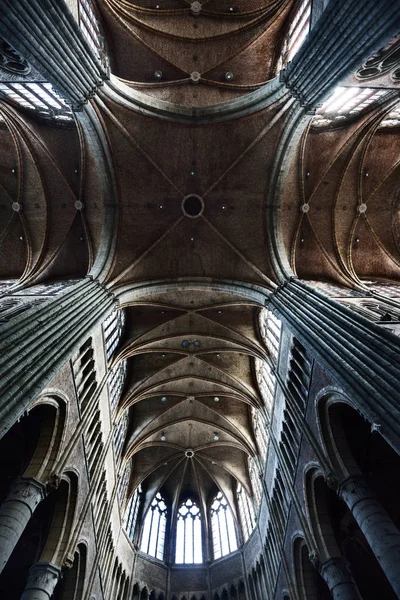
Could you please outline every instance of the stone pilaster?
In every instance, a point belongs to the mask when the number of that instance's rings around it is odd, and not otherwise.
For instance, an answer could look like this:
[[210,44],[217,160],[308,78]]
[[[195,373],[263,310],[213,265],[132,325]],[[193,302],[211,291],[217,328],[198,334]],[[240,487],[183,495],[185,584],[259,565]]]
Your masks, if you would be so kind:
[[352,575],[348,561],[342,557],[334,557],[326,561],[320,565],[319,570],[327,584],[334,600],[362,600],[362,598]]
[[62,295],[38,307],[27,312],[3,327],[0,336],[0,437],[10,428],[70,357],[78,345],[88,337],[92,328],[107,317],[114,305],[114,297],[104,286],[90,278],[86,278],[70,288]]
[[49,563],[37,563],[30,568],[28,580],[20,600],[49,600],[52,596],[55,588],[61,577],[61,569],[58,567]]
[[400,436],[399,432],[400,412],[397,399],[400,395],[400,339],[332,299],[309,287],[300,281],[294,279],[285,283],[270,297],[269,306],[286,324],[299,341],[312,352],[320,364],[329,372],[346,394],[369,412],[377,422],[382,424],[386,435],[400,448]]
[[365,0],[358,2],[351,0],[331,0],[324,11],[322,17],[318,20],[301,48],[282,74],[282,78],[292,94],[300,100],[301,104],[309,109],[317,107],[330,92],[344,79],[353,72],[366,59],[385,44],[400,29],[400,0]]
[[10,490],[6,498],[0,508],[0,572],[3,570],[19,539],[37,506],[45,498],[45,485],[33,478],[22,478],[13,482]]
[[4,38],[50,82],[54,84],[71,103],[74,108],[78,109],[94,94],[97,87],[108,77],[107,68],[93,52],[90,46],[84,37],[77,23],[67,7],[66,3],[55,0],[3,0],[0,4],[0,35]]
[[386,511],[378,501],[363,477],[351,477],[340,483],[338,493],[345,502],[365,537],[387,578],[400,599],[400,532],[394,524]]

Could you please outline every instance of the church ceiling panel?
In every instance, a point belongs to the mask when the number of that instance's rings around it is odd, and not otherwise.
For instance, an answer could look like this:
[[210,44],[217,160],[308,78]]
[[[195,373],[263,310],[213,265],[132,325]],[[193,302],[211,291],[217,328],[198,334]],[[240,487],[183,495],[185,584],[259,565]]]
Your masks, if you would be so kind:
[[[147,7],[118,0],[108,0],[100,5],[111,54],[111,65],[114,74],[126,81],[141,88],[145,85],[146,93],[181,103],[197,104],[196,98],[200,95],[202,104],[220,101],[227,95],[233,97],[249,90],[249,86],[257,86],[274,77],[276,49],[280,44],[285,20],[293,2],[281,0],[269,3],[225,6],[218,2],[206,2],[197,15],[193,14],[189,4],[180,6],[177,10],[169,9],[164,5]],[[201,90],[189,91],[192,87],[191,75],[194,71],[207,81],[208,87],[203,86]],[[179,88],[179,101],[177,95],[176,84]]]
[[380,123],[390,106],[378,107],[362,117],[356,122],[318,132],[312,128],[305,133],[286,183],[282,204],[282,231],[293,267],[299,276],[305,278],[331,279],[352,285],[361,279],[371,277],[398,277],[400,261],[398,235],[398,202],[397,183],[400,158],[398,137],[388,129],[381,128]]
[[[113,285],[146,278],[148,272],[154,277],[223,277],[268,285],[274,277],[267,252],[264,198],[286,107],[274,106],[236,123],[234,129],[227,123],[204,127],[188,126],[159,122],[107,103],[101,106],[112,145],[116,147],[114,159],[120,193],[121,213],[118,246],[112,274],[108,277]],[[193,213],[187,213],[185,198],[191,195],[198,196],[199,208]],[[159,140],[169,140],[169,152],[165,152],[165,143]]]

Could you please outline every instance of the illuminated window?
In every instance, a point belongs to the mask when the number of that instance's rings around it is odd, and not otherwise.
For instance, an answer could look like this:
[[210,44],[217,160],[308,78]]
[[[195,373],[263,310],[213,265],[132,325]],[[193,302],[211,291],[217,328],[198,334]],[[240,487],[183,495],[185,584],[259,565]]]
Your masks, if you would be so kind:
[[144,522],[142,538],[140,550],[158,559],[163,560],[164,553],[165,535],[167,516],[167,506],[163,498],[160,493],[157,493],[148,511]]
[[213,540],[213,546],[214,558],[217,559],[234,551],[238,548],[236,533],[232,513],[225,496],[220,491],[214,499],[211,506],[211,520]]
[[113,311],[109,317],[104,321],[103,326],[106,354],[108,360],[110,359],[119,343],[122,334],[125,321],[125,312],[120,310],[116,311]]
[[237,497],[239,512],[243,535],[244,541],[248,541],[247,540],[254,529],[256,522],[254,508],[253,504],[246,492],[240,483],[238,483],[237,490]]
[[97,18],[95,14],[91,0],[80,0],[78,5],[79,9],[79,24],[82,31],[93,52],[94,56],[99,59],[102,64],[106,67],[106,58],[104,48],[104,39],[101,34]]
[[377,90],[372,88],[346,87],[337,87],[334,91],[318,111],[312,122],[314,126],[321,127],[333,124],[338,124],[350,117],[354,117],[366,110],[374,103],[381,102],[388,93],[386,89]]
[[271,365],[264,360],[256,359],[255,361],[257,382],[258,384],[263,401],[268,413],[271,414],[274,399],[276,382],[276,378],[275,374],[272,369]]
[[278,359],[280,342],[282,322],[274,316],[273,313],[265,309],[260,313],[260,329],[263,341],[269,351],[271,357],[276,363]]
[[175,557],[175,562],[188,564],[199,563],[203,563],[202,550],[201,511],[195,502],[189,499],[181,505],[178,511],[177,520],[176,552]]
[[269,433],[260,410],[252,407],[252,413],[253,429],[259,451],[261,457],[264,462],[266,458]]
[[256,458],[249,458],[249,471],[253,494],[254,494],[254,500],[257,506],[260,504],[262,491],[261,482],[257,465]]
[[131,464],[129,460],[125,465],[121,476],[118,483],[118,495],[121,505],[124,505],[130,477],[131,471]]
[[291,61],[303,43],[309,31],[310,26],[311,6],[311,0],[303,0],[299,5],[294,17],[291,22],[288,32],[285,38],[280,59],[278,63],[278,72],[286,66],[289,61]]
[[51,83],[8,83],[2,82],[0,85],[0,97],[2,96],[13,104],[34,111],[40,116],[53,118],[58,121],[68,123],[74,121],[71,110],[65,99],[58,93]]
[[129,417],[128,410],[126,410],[116,425],[113,432],[113,436],[116,454],[117,458],[120,456],[125,440],[128,424]]
[[123,360],[111,369],[108,381],[109,392],[109,396],[111,409],[113,412],[116,407],[121,396],[125,380],[126,374],[126,360]]
[[124,527],[131,541],[133,541],[136,527],[137,520],[141,499],[142,489],[140,485],[131,496],[126,509],[125,514],[124,523]]

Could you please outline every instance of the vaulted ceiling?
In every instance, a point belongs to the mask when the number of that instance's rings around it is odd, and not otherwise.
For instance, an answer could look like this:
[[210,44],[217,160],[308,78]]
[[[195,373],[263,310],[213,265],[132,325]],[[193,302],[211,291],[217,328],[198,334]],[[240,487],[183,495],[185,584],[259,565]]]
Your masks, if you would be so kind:
[[[127,379],[117,414],[129,409],[130,422],[124,457],[132,461],[131,490],[141,482],[147,491],[147,502],[161,488],[176,507],[182,497],[193,494],[204,506],[220,488],[231,502],[237,480],[251,493],[247,458],[257,454],[250,412],[262,404],[255,373],[255,359],[268,357],[259,330],[262,297],[245,293],[246,288],[271,293],[281,281],[272,253],[277,247],[293,273],[304,279],[325,280],[357,286],[363,278],[398,278],[400,265],[397,179],[400,151],[397,131],[379,125],[398,97],[371,108],[359,118],[318,129],[310,123],[292,149],[279,190],[273,177],[279,146],[295,100],[275,76],[282,44],[295,8],[294,0],[206,0],[202,3],[183,0],[101,0],[97,2],[112,77],[89,104],[96,115],[112,165],[112,177],[103,172],[84,118],[78,116],[74,127],[55,128],[1,102],[0,239],[0,276],[17,277],[28,283],[87,274],[104,250],[102,242],[110,207],[118,213],[103,280],[119,299],[127,315],[125,332],[113,364],[127,359]],[[104,185],[104,177],[113,181],[115,199]]]

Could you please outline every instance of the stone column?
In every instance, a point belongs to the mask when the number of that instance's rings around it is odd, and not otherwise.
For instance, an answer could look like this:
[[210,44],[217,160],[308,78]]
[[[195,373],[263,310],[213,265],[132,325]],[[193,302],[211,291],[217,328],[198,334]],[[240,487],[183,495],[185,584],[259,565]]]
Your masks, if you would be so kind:
[[301,104],[309,109],[316,108],[331,91],[344,79],[358,68],[362,62],[383,46],[392,37],[398,32],[400,25],[400,5],[398,0],[365,0],[358,2],[351,0],[337,0],[336,2],[330,1],[324,11],[323,18],[319,19],[296,55],[283,72],[281,77],[292,94],[299,99]]
[[351,477],[340,483],[338,491],[340,496],[345,502],[365,537],[387,578],[396,594],[400,599],[400,532],[394,524],[386,511],[378,501],[366,482],[362,477]]
[[315,290],[298,280],[292,279],[282,285],[270,297],[268,306],[286,325],[303,345],[312,352],[317,360],[333,377],[353,400],[358,402],[359,406],[367,408],[370,415],[384,426],[386,436],[396,447],[400,449],[400,435],[399,431],[400,415],[399,404],[397,400],[400,396],[400,362],[398,358],[400,351],[400,338],[385,330],[332,299]]
[[27,311],[17,318],[1,328],[0,341],[0,438],[30,406],[32,402],[70,357],[75,350],[89,335],[92,328],[106,318],[114,306],[114,297],[105,287],[96,280],[86,278],[67,289],[65,293],[37,307]]
[[71,103],[74,108],[79,109],[95,92],[97,88],[108,76],[108,68],[105,60],[101,61],[92,50],[66,4],[57,0],[32,0],[28,3],[23,0],[3,0],[0,4],[0,16],[2,24],[2,34],[29,63],[33,64],[44,78],[55,85]]
[[321,575],[327,584],[334,600],[362,600],[362,598],[352,575],[348,561],[342,557],[334,557],[321,564],[319,568]]
[[37,563],[31,567],[27,583],[21,597],[21,600],[49,600],[52,596],[55,588],[61,577],[61,569],[58,567],[49,563]]
[[19,539],[37,506],[45,497],[45,485],[33,478],[25,479],[21,478],[13,482],[7,497],[4,501],[0,508],[0,572],[3,570]]

